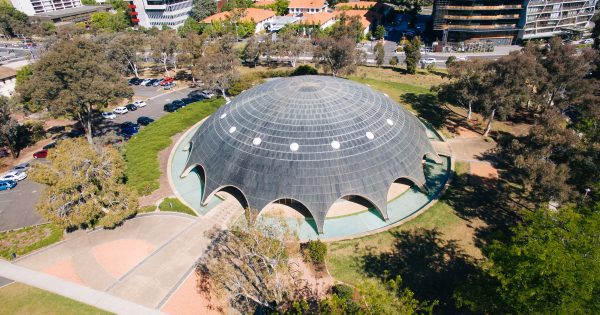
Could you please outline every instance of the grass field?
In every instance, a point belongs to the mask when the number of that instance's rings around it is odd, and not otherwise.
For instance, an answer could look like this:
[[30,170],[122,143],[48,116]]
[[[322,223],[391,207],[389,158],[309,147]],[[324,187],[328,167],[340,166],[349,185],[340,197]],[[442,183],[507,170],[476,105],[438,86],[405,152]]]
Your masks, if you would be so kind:
[[197,214],[191,209],[182,203],[179,199],[175,198],[166,198],[160,203],[159,207],[160,211],[165,211],[178,212],[188,214],[193,216],[197,216]]
[[12,259],[11,254],[16,253],[19,257],[35,250],[52,244],[61,240],[63,236],[63,230],[55,225],[51,224],[43,224],[45,225],[34,226],[12,231],[0,232],[0,256],[8,260]]
[[75,314],[79,315],[88,314],[112,314],[110,313],[76,301],[54,294],[47,291],[28,286],[20,283],[14,283],[0,289],[0,314],[23,315],[36,315],[40,314],[48,315],[53,314],[60,315]]
[[159,188],[160,171],[158,157],[158,153],[171,145],[172,141],[171,137],[178,133],[182,132],[216,111],[225,101],[220,98],[210,101],[205,101],[193,103],[175,112],[166,115],[144,128],[129,141],[125,146],[125,152],[127,185],[131,188],[135,190],[141,195],[147,195]]

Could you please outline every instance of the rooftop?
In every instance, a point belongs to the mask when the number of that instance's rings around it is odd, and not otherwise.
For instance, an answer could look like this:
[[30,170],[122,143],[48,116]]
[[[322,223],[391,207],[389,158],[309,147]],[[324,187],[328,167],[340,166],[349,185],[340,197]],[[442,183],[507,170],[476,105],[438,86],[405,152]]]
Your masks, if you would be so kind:
[[[270,10],[255,8],[248,8],[244,9],[236,10],[240,15],[240,21],[247,22],[251,21],[257,23],[266,20],[275,16],[275,12]],[[226,12],[221,12],[208,17],[203,20],[204,23],[210,23],[214,21],[221,21],[230,19],[233,14],[229,11],[224,11]]]
[[0,80],[11,78],[16,76],[16,72],[14,69],[7,67],[0,66]]
[[107,11],[109,8],[109,6],[99,5],[94,6],[83,6],[65,9],[58,10],[49,12],[35,14],[34,16],[39,17],[60,18],[65,17],[82,14],[91,13],[99,11]]
[[331,12],[318,12],[320,13],[309,14],[305,14],[302,19],[301,23],[303,24],[314,25],[322,25],[331,20],[336,18],[336,14],[335,14]]

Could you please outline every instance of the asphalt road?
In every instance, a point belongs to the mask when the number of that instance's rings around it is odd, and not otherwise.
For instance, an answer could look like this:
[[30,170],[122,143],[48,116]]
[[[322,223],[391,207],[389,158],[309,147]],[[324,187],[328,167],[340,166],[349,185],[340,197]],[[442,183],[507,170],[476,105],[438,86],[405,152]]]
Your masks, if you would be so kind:
[[17,186],[11,190],[0,191],[0,231],[20,228],[36,224],[42,223],[43,219],[37,212],[34,207],[40,196],[43,188],[42,186],[27,179],[18,182]]
[[[7,191],[0,191],[0,231],[15,229],[38,224],[44,221],[34,208],[37,203],[44,187],[27,179],[19,182],[14,189]],[[137,118],[141,116],[146,116],[156,120],[166,114],[163,110],[163,105],[178,99],[184,98],[196,89],[186,88],[180,90],[166,91],[161,88],[155,87],[133,86],[135,94],[134,100],[142,99],[146,100],[147,106],[123,115],[118,115],[116,119],[112,121],[105,121],[101,128],[105,131],[112,129],[117,130],[119,124],[127,121],[136,122]],[[46,159],[34,160],[37,162],[44,162]]]
[[4,287],[5,286],[14,282],[13,280],[1,277],[0,278],[0,288]]

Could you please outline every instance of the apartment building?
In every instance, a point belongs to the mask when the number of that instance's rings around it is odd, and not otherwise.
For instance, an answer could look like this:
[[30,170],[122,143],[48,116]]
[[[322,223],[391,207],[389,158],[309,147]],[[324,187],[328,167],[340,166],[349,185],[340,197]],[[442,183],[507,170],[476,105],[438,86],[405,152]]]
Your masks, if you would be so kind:
[[478,40],[491,41],[498,45],[509,45],[517,40],[519,33],[522,29],[520,26],[521,14],[524,8],[522,0],[436,0],[434,3],[433,18],[433,29],[439,39],[445,42],[459,42],[467,40]]
[[524,25],[520,38],[525,40],[529,39],[542,38],[558,35],[571,30],[583,29],[593,16],[595,7],[599,0],[525,0]]
[[299,16],[305,14],[312,14],[324,12],[328,11],[328,3],[324,0],[290,0],[288,6],[289,14]]
[[81,7],[82,5],[81,0],[10,0],[14,8],[30,16],[41,13],[44,13],[62,10],[72,8]]
[[143,27],[149,28],[154,26],[159,28],[165,25],[172,28],[178,28],[183,25],[186,19],[187,19],[192,8],[192,0],[130,0],[129,5],[131,19],[133,23]]
[[566,33],[575,30],[582,30],[592,17],[598,0],[447,0],[435,0],[433,14],[433,29],[436,33],[436,37],[444,42],[479,41],[485,41],[492,42],[498,45],[508,45],[517,41],[538,38],[546,38]]

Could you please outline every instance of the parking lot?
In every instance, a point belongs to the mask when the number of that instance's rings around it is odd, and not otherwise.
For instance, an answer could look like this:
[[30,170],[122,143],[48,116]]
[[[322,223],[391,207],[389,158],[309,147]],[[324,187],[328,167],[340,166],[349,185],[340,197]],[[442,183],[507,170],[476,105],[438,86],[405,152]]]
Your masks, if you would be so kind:
[[[0,231],[25,227],[44,222],[42,218],[35,210],[35,205],[39,199],[44,187],[27,179],[19,182],[14,189],[6,191],[0,191]],[[102,124],[104,129],[110,129],[117,130],[120,124],[129,121],[135,123],[140,116],[146,116],[155,120],[168,113],[163,110],[163,106],[167,103],[187,97],[194,89],[188,88],[166,91],[158,87],[132,86],[134,90],[134,100],[145,100],[148,105],[135,111],[129,112],[123,115],[117,115],[116,119],[110,121],[106,120]],[[46,159],[34,160],[37,162],[42,162]]]

